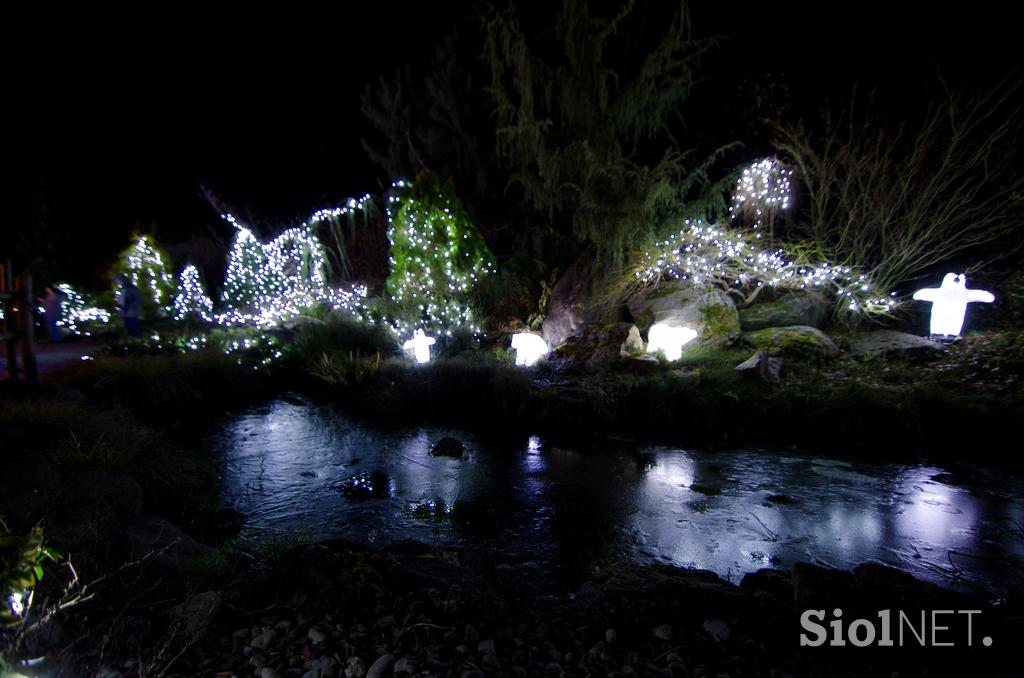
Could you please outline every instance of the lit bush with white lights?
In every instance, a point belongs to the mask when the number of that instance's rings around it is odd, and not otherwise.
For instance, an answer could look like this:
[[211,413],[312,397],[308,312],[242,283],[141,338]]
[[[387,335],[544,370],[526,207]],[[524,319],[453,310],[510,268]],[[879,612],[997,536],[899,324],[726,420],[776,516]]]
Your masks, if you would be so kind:
[[205,290],[196,267],[190,264],[183,269],[179,277],[178,292],[174,301],[174,316],[175,320],[211,322],[213,318],[213,304]]
[[58,325],[66,329],[72,334],[82,336],[91,336],[92,332],[108,324],[111,318],[110,312],[100,307],[82,293],[78,292],[69,283],[61,283],[55,286],[62,296],[61,305],[61,315]]
[[879,316],[891,312],[895,305],[894,296],[875,286],[867,276],[851,267],[789,254],[782,248],[769,248],[758,242],[776,214],[790,206],[792,171],[772,158],[754,163],[746,168],[737,182],[730,211],[732,219],[749,222],[753,232],[751,237],[734,228],[710,224],[698,219],[684,220],[679,229],[641,253],[631,275],[630,285],[639,288],[654,286],[665,279],[678,279],[729,290],[749,303],[765,287],[791,290],[816,290],[835,298],[838,311]]
[[141,292],[144,307],[148,312],[163,315],[171,315],[175,288],[174,279],[167,266],[167,257],[151,241],[149,236],[138,236],[132,246],[121,254],[113,272],[125,275]]
[[327,261],[324,246],[315,234],[314,225],[318,217],[284,232],[268,243],[261,243],[252,232],[229,214],[224,218],[236,227],[237,234],[229,259],[222,297],[226,309],[214,317],[217,323],[228,326],[247,325],[270,327],[305,313],[314,306],[322,305],[363,318],[366,311],[365,301],[367,290],[363,285],[353,285],[347,288],[329,287],[327,277]]
[[493,257],[482,236],[469,219],[454,192],[451,182],[443,183],[434,175],[423,173],[413,186],[399,181],[393,186],[387,203],[388,235],[390,243],[390,273],[386,284],[391,309],[386,320],[399,337],[406,338],[419,328],[431,333],[448,336],[461,329],[479,332],[479,327],[474,324],[470,296],[481,277],[494,271]]

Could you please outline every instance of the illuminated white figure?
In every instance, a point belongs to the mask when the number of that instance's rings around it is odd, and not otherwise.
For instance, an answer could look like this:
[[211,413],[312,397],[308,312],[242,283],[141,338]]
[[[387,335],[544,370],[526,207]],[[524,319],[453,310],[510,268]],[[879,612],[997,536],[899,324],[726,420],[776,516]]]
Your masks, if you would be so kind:
[[995,299],[994,295],[988,291],[977,289],[967,289],[966,274],[947,273],[939,287],[922,289],[914,293],[913,299],[932,302],[930,334],[934,336],[960,336],[968,303],[975,302],[992,303]]
[[668,361],[678,361],[682,355],[682,347],[698,336],[697,331],[687,327],[673,327],[659,323],[651,326],[648,333],[648,342],[647,351],[651,353],[662,351]]
[[551,350],[542,337],[536,335],[531,333],[517,333],[512,336],[511,343],[511,348],[516,351],[516,365],[531,366],[535,364]]
[[426,336],[422,329],[416,329],[412,339],[405,342],[402,347],[406,350],[413,350],[415,358],[418,363],[426,363],[430,361],[430,346],[435,343],[435,339],[431,337]]

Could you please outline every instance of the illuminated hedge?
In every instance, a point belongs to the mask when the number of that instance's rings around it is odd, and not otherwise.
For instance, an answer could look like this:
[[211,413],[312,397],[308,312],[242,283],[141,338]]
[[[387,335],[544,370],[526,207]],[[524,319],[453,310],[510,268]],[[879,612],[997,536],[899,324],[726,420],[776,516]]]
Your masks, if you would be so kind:
[[414,329],[423,328],[429,333],[450,335],[455,329],[465,328],[475,332],[480,329],[474,324],[471,307],[472,291],[481,277],[494,270],[493,257],[483,238],[466,214],[450,182],[442,183],[435,175],[423,173],[413,185],[398,181],[393,187],[387,201],[388,235],[390,243],[390,273],[385,285],[390,299],[390,312],[385,321],[402,337],[411,336]]
[[179,277],[178,292],[174,300],[175,320],[201,320],[205,322],[211,322],[213,318],[213,307],[212,302],[205,290],[196,267],[190,264],[183,269]]
[[249,229],[238,224],[228,214],[225,218],[237,228],[236,236],[230,253],[222,291],[222,300],[229,308],[252,310],[257,309],[265,297],[269,294],[267,277],[264,273],[268,266],[268,258],[263,246]]
[[142,235],[135,238],[133,245],[122,252],[112,272],[114,274],[120,273],[128,277],[140,290],[144,308],[149,312],[155,312],[165,315],[171,313],[175,289],[175,281],[167,266],[168,257],[152,243],[149,236]]

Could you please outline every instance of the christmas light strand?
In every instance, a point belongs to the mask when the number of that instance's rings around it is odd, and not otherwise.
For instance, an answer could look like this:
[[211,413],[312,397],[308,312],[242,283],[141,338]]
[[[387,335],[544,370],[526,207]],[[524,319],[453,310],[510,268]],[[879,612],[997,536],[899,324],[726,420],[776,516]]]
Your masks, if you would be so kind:
[[214,317],[216,323],[227,326],[246,325],[270,327],[303,314],[316,305],[323,304],[334,310],[344,311],[359,319],[366,319],[368,310],[366,304],[367,288],[362,285],[352,285],[348,290],[327,286],[325,248],[314,232],[314,224],[321,220],[361,206],[361,202],[353,201],[351,208],[319,212],[302,225],[287,230],[268,243],[260,243],[253,233],[230,214],[222,216],[237,229],[236,238],[229,258],[222,298],[228,308]]
[[190,264],[183,269],[179,277],[178,292],[174,301],[174,319],[179,321],[198,318],[205,322],[213,322],[213,305],[202,284],[197,268]]
[[128,274],[131,282],[141,289],[148,288],[155,304],[160,310],[166,313],[171,313],[170,300],[170,294],[174,287],[173,279],[166,266],[160,253],[150,242],[148,236],[141,236],[127,254]]
[[895,294],[887,295],[872,284],[866,276],[847,266],[835,266],[827,262],[808,266],[786,256],[783,249],[768,251],[746,241],[742,235],[696,220],[686,220],[681,229],[656,245],[643,255],[641,264],[634,274],[637,284],[644,287],[655,285],[663,279],[689,280],[696,284],[722,284],[739,289],[768,286],[789,289],[817,289],[835,294],[849,310],[874,314],[891,312],[895,304]]
[[465,329],[478,334],[482,329],[474,322],[472,310],[468,302],[469,294],[483,276],[496,271],[483,239],[453,199],[440,192],[428,196],[423,200],[416,198],[409,183],[399,181],[394,183],[386,200],[387,234],[391,247],[389,258],[391,273],[387,285],[394,306],[407,312],[382,319],[397,337],[405,338],[418,328],[451,336],[456,329]]
[[762,238],[762,228],[773,219],[777,211],[787,209],[791,203],[791,179],[794,171],[775,159],[768,158],[756,162],[745,168],[737,181],[729,211],[734,222],[742,215],[749,219],[757,239]]
[[77,292],[69,283],[60,283],[54,287],[64,297],[61,301],[61,313],[57,325],[63,327],[73,334],[81,336],[91,336],[89,324],[106,324],[110,322],[111,314],[102,308],[89,304],[81,293]]

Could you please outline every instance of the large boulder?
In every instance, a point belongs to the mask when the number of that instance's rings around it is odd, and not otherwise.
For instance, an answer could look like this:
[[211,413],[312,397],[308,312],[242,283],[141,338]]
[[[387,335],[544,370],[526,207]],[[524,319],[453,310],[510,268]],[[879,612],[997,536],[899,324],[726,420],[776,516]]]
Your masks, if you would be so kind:
[[189,641],[194,641],[202,637],[209,629],[223,603],[223,598],[219,592],[213,591],[207,591],[192,595],[183,602],[173,608],[169,612],[172,634],[183,638]]
[[735,303],[728,294],[719,290],[698,288],[685,281],[676,280],[663,283],[655,288],[638,293],[626,302],[634,322],[642,332],[646,332],[653,324],[663,324],[675,327],[686,327],[696,330],[702,339],[713,338],[734,338],[739,335],[740,325]]
[[850,339],[850,350],[857,357],[888,357],[897,356],[915,359],[925,360],[937,357],[946,352],[946,347],[938,342],[919,336],[891,330],[880,330],[861,334]]
[[586,274],[587,269],[594,256],[594,248],[588,248],[580,256],[560,277],[552,289],[545,312],[545,317],[542,328],[543,336],[548,345],[554,347],[561,345],[577,334],[590,318],[589,310],[592,303],[592,297]]
[[758,350],[767,352],[773,356],[786,356],[808,358],[834,357],[839,354],[839,349],[830,337],[817,328],[806,326],[786,326],[788,327],[767,328],[744,334],[744,340]]
[[115,537],[131,559],[145,559],[147,563],[164,570],[197,574],[204,574],[222,571],[228,563],[220,551],[197,541],[164,519],[150,515],[140,514],[120,517],[113,529]]
[[783,368],[781,357],[771,355],[768,351],[760,350],[734,369],[741,373],[753,376],[765,383],[772,384],[781,384],[783,380],[782,372]]
[[821,298],[808,294],[792,293],[775,300],[757,303],[739,310],[739,320],[741,328],[746,332],[772,327],[798,326],[809,326],[821,329],[824,325],[827,315],[827,306]]
[[574,339],[561,345],[547,360],[558,369],[568,369],[580,367],[592,367],[618,359],[639,356],[644,352],[644,343],[636,326],[626,322],[616,322],[602,326],[588,325],[581,329]]

